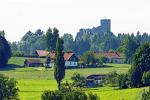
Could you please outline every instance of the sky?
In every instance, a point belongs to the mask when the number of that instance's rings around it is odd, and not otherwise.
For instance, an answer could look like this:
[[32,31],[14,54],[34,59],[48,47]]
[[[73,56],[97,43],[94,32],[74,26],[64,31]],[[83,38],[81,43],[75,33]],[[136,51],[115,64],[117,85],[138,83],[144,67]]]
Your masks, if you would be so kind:
[[150,0],[0,0],[0,30],[4,30],[5,31],[7,40],[12,42],[13,41],[19,41],[24,34],[28,31],[30,30],[33,32],[40,28],[41,30],[46,31],[49,27],[53,28],[54,27],[58,28],[61,36],[65,33],[67,33],[71,34],[75,37],[80,28],[90,28],[100,26],[100,19],[105,19],[103,18],[111,19],[111,31],[117,35],[117,33],[130,33],[140,31],[141,33],[145,32],[150,33],[150,12],[149,14],[150,6]]

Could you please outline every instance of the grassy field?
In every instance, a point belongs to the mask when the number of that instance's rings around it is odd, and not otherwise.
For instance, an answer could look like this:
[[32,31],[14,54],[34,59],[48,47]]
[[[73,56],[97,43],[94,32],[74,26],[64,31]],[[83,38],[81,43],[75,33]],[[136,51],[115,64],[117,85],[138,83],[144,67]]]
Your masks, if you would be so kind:
[[[2,69],[0,69],[0,73],[2,73],[10,77],[15,78],[18,82],[18,86],[20,90],[19,95],[21,99],[22,100],[40,100],[41,93],[45,90],[56,90],[57,88],[56,81],[54,80],[53,73],[53,69],[50,69],[46,70],[42,67],[37,67],[39,68],[33,67],[23,67],[23,63],[25,58],[18,58],[14,57],[16,58],[11,58],[9,61],[9,67]],[[90,91],[95,93],[99,95],[97,96],[100,96],[101,100],[137,100],[140,98],[140,94],[143,89],[143,88],[126,89],[122,90],[115,89],[112,87],[99,87],[97,88],[88,89],[84,92],[90,92]],[[92,68],[76,69],[72,69],[66,70],[66,75],[64,80],[69,80],[73,73],[78,72],[76,73],[80,73],[85,76],[92,74],[106,74],[110,72],[115,70],[119,73],[126,73],[130,67],[130,65],[124,64],[105,64],[110,67],[100,68]]]

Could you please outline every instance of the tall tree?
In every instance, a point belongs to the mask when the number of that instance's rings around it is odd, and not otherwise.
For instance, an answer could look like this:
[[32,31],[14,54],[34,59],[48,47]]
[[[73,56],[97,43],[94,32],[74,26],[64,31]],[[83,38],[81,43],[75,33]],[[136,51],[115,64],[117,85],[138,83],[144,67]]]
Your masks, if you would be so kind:
[[64,51],[74,51],[74,47],[75,49],[74,45],[75,46],[73,39],[73,36],[71,34],[65,33],[62,38],[64,42]]
[[58,35],[59,31],[57,28],[53,28],[53,30],[50,28],[49,28],[46,33],[46,37],[47,47],[48,51],[55,51],[56,47],[57,38],[59,37],[59,33]]
[[4,38],[6,37],[0,36],[0,67],[5,67],[8,61],[8,60],[11,56],[11,50],[9,45],[6,39]]
[[52,29],[50,28],[49,27],[46,33],[46,38],[47,50],[50,51],[51,50],[52,40],[53,34],[52,33]]
[[57,40],[59,37],[59,30],[57,28],[53,28],[53,37],[52,41],[53,39],[52,43],[53,43],[51,47],[51,50],[54,51],[55,51],[56,47]]
[[142,85],[142,79],[141,81],[144,72],[146,72],[150,70],[150,65],[149,67],[150,61],[150,52],[149,54],[150,50],[150,43],[146,43],[142,45],[141,45],[137,50],[134,56],[133,63],[129,71],[129,79],[131,83],[130,85],[133,87],[138,87]]
[[128,35],[122,40],[122,41],[120,46],[118,50],[119,50],[119,51],[124,53],[126,58],[125,62],[127,63],[131,63],[133,54],[134,54],[139,45],[139,44],[135,39]]
[[63,40],[59,38],[58,37],[56,47],[55,60],[54,75],[54,76],[56,80],[58,85],[58,88],[60,91],[62,79],[64,78],[65,74],[65,66],[64,55],[62,51],[63,51]]

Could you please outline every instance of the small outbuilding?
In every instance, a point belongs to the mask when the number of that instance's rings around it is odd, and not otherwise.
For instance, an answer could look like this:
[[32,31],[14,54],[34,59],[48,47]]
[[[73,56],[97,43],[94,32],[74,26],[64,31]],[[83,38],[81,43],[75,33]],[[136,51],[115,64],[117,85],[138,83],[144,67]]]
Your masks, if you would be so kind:
[[39,59],[26,59],[24,62],[24,66],[30,67],[34,67],[43,66],[43,64],[41,60]]
[[103,84],[103,80],[108,76],[104,74],[93,74],[86,77],[86,83],[87,87],[92,87],[101,86]]

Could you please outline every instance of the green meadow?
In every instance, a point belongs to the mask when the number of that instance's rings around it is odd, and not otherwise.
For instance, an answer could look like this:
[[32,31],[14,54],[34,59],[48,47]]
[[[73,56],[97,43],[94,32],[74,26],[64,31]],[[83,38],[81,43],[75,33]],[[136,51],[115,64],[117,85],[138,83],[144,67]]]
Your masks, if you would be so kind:
[[[40,100],[41,95],[44,90],[55,90],[57,89],[57,85],[55,79],[54,81],[53,73],[53,69],[46,69],[42,67],[25,67],[23,66],[25,58],[17,57],[12,57],[9,61],[9,66],[6,68],[0,69],[0,73],[4,74],[9,77],[14,78],[18,81],[18,84],[17,84],[20,90],[19,95],[20,99],[23,100]],[[125,89],[121,90],[113,87],[103,86],[105,87],[92,88],[88,88],[84,90],[86,93],[91,92],[95,93],[99,96],[101,100],[140,100],[141,94],[141,93],[143,90],[143,88],[139,88]],[[92,74],[106,74],[110,72],[115,70],[116,71],[119,73],[126,73],[130,67],[130,65],[124,64],[105,64],[109,67],[97,68],[92,68],[74,69],[70,69],[66,70],[66,73],[64,81],[70,81],[70,77],[71,77],[73,73],[78,72],[76,73],[80,73],[85,76]]]

